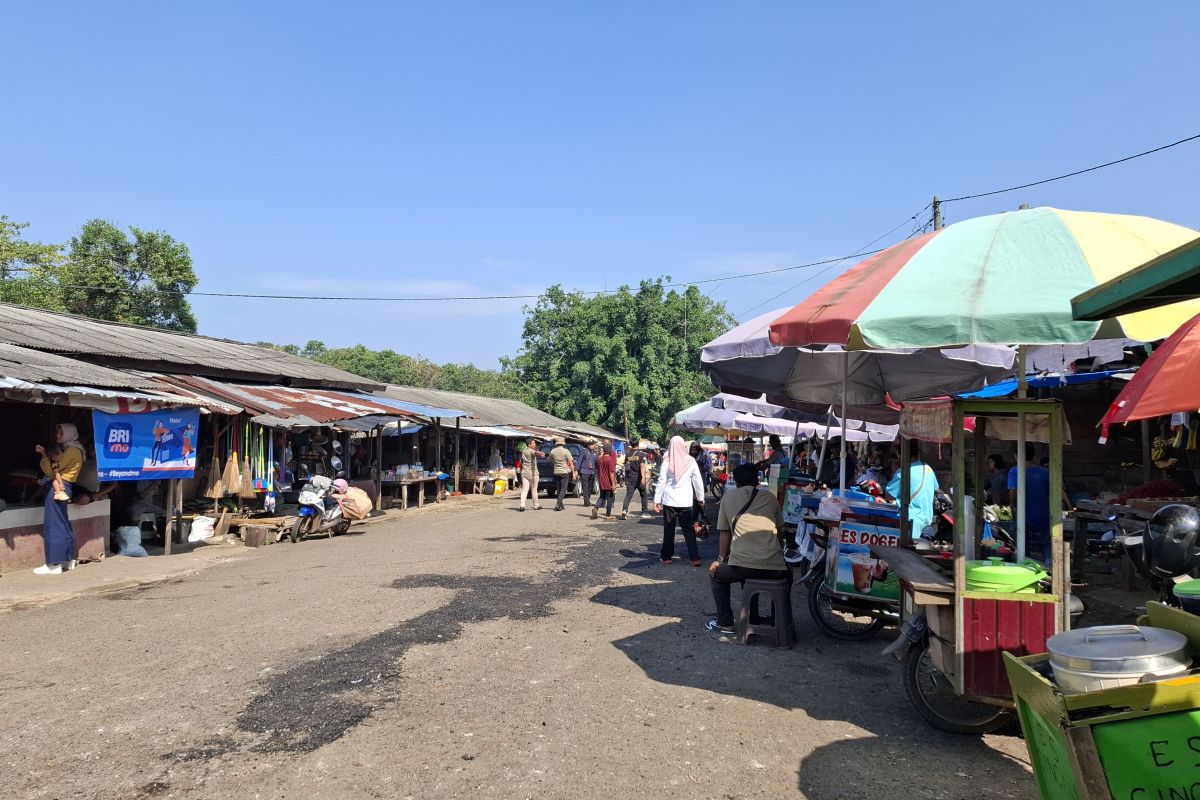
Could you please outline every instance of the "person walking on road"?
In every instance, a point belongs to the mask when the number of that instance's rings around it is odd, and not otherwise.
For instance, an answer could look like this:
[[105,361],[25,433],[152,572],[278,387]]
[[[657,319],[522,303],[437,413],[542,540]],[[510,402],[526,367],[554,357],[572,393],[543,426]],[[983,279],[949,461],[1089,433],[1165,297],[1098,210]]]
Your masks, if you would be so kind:
[[629,505],[635,490],[640,496],[642,517],[648,516],[647,498],[648,472],[645,458],[641,451],[632,450],[626,458],[624,466],[624,482],[626,489],[620,518],[623,520],[627,519]]
[[538,499],[538,489],[539,475],[537,459],[545,455],[538,449],[535,438],[530,437],[521,451],[521,459],[520,480],[521,484],[520,511],[526,511],[526,494],[530,495],[533,501],[533,507],[536,511],[541,509]]
[[681,436],[674,436],[670,442],[668,450],[660,468],[659,478],[655,493],[655,511],[663,513],[664,532],[660,557],[662,565],[673,564],[676,525],[682,529],[692,566],[697,567],[701,565],[696,537],[693,527],[693,504],[698,500],[703,507],[704,492],[699,468],[694,458],[689,455],[687,445]]
[[581,455],[577,467],[580,485],[580,490],[584,507],[590,506],[596,480],[598,458],[597,445],[592,442]]
[[560,511],[565,510],[564,502],[571,479],[575,471],[575,464],[570,452],[565,446],[565,441],[560,438],[556,440],[556,446],[551,450],[549,456],[551,460],[554,476],[557,483],[557,499],[555,510]]
[[617,484],[617,459],[612,444],[604,444],[604,451],[597,461],[597,480],[599,487],[599,494],[596,504],[592,509],[592,519],[597,518],[599,510],[603,508],[605,512],[605,519],[611,519],[613,507],[615,502],[615,492]]

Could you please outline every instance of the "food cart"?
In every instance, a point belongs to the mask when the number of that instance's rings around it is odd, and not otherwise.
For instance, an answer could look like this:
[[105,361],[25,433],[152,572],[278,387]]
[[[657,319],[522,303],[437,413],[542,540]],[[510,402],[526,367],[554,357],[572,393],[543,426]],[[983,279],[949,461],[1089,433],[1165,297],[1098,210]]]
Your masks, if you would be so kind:
[[807,550],[806,540],[810,538],[823,555],[811,560],[805,576],[809,610],[816,625],[825,635],[842,640],[861,640],[875,635],[885,624],[898,622],[900,603],[899,578],[888,568],[888,564],[869,552],[872,546],[898,546],[900,538],[900,511],[897,505],[873,501],[870,495],[848,490],[844,496],[838,491],[813,493],[811,480],[792,479],[783,488],[784,524],[797,525],[802,552]]
[[[902,592],[904,684],[907,692],[920,714],[935,727],[952,732],[978,734],[994,730],[1009,720],[1014,701],[1004,666],[1004,652],[1020,656],[1044,653],[1046,639],[1070,626],[1070,604],[1060,511],[1063,415],[1060,403],[1053,400],[957,400],[950,405],[955,519],[952,571],[945,569],[905,546],[872,545],[871,554],[886,561],[897,574]],[[982,590],[968,581],[968,570],[980,563],[982,522],[971,511],[982,506],[988,420],[1016,421],[1018,450],[1024,449],[1027,424],[1045,432],[1050,451],[1050,576],[1048,580],[1017,592]],[[966,418],[974,417],[974,498],[967,496]],[[1018,523],[1016,570],[1024,559],[1024,522]],[[1019,463],[1019,505],[1024,506],[1024,462]]]

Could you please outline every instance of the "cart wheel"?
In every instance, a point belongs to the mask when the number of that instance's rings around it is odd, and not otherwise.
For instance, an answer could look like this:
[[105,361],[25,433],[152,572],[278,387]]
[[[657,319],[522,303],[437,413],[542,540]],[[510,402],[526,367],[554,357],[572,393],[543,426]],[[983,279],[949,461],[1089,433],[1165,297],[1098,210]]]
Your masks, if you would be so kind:
[[292,543],[296,543],[305,537],[306,533],[306,524],[310,518],[301,516],[297,518],[290,532],[290,538]]
[[952,687],[941,671],[934,666],[927,640],[910,644],[903,660],[904,685],[907,694],[921,716],[934,727],[947,732],[971,735],[981,735],[992,732],[1006,725],[1013,717],[1012,711],[998,706],[973,702],[955,695]]
[[812,618],[823,633],[832,638],[843,640],[864,640],[872,637],[884,626],[885,621],[877,616],[859,614],[853,611],[835,609],[833,598],[824,588],[824,582],[820,576],[814,576],[809,583],[808,604]]

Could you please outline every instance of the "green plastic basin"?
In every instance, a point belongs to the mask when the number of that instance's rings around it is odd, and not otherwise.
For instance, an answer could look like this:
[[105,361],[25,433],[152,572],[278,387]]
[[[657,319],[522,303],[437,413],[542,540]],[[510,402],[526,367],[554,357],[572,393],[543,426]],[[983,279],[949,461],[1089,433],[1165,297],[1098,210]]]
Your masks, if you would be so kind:
[[985,560],[968,562],[966,573],[966,587],[968,591],[1004,593],[1037,593],[1037,583],[1047,577],[1047,573],[1039,566],[1033,563],[1015,564],[1007,562],[997,556]]

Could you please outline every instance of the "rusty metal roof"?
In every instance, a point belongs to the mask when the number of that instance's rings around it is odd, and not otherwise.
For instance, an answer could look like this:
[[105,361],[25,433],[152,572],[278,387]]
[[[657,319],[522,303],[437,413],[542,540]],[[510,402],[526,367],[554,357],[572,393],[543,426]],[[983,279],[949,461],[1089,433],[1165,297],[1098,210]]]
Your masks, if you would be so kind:
[[236,405],[264,424],[276,427],[305,427],[328,424],[341,420],[377,415],[393,418],[416,418],[417,415],[373,402],[366,396],[321,389],[271,385],[252,385],[236,384],[198,376],[157,374],[156,379],[162,388],[187,391],[192,394],[211,397],[219,401]]
[[517,400],[487,397],[459,392],[391,385],[380,394],[390,399],[424,405],[465,411],[474,421],[469,424],[498,426],[529,425],[560,428],[563,421]]
[[92,319],[80,316],[0,303],[0,342],[38,350],[76,356],[111,367],[129,367],[165,372],[201,373],[216,377],[300,385],[316,385],[334,388],[369,390],[382,389],[382,384],[311,360],[269,348],[240,342]]

